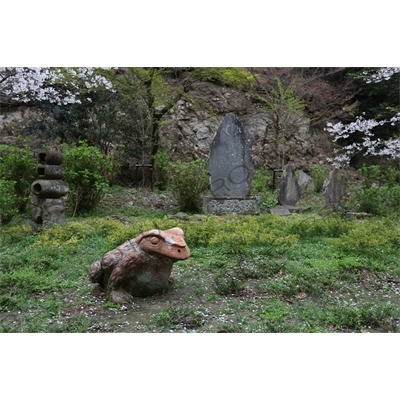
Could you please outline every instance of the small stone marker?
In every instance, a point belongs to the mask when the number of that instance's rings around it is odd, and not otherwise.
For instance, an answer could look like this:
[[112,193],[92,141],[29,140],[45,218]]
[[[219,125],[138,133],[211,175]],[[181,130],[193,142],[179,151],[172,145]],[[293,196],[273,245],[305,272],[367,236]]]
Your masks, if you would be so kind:
[[293,213],[303,213],[307,211],[311,210],[311,206],[301,207],[287,205],[283,206],[278,205],[270,209],[270,213],[272,214],[284,216],[285,215],[290,215]]
[[328,176],[324,183],[322,191],[324,195],[327,206],[334,206],[338,204],[344,195],[346,191],[346,178],[344,172],[338,169],[333,169]]
[[270,209],[270,213],[273,214],[281,216],[284,216],[291,215],[291,213],[285,206],[279,205]]
[[286,205],[295,206],[300,198],[301,192],[300,187],[297,180],[294,169],[292,165],[289,164],[285,166],[282,174],[281,181],[280,189],[278,199],[279,203],[284,206]]
[[251,146],[250,140],[239,118],[233,113],[228,113],[220,125],[214,138],[211,145],[208,169],[210,176],[211,189],[212,193],[215,197],[247,197],[250,193],[250,187],[252,178],[254,174],[254,168],[252,163],[250,154]]

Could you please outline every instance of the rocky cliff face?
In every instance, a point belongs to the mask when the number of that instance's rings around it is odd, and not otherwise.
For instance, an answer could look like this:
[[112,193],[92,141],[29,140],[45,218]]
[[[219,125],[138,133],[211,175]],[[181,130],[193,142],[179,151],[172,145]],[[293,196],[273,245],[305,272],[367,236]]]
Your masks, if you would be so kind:
[[[219,125],[227,113],[233,112],[240,118],[252,142],[252,156],[255,167],[267,166],[272,169],[279,169],[285,164],[290,163],[296,168],[300,168],[308,173],[312,164],[326,164],[326,157],[330,155],[333,149],[330,137],[323,131],[316,132],[311,130],[305,117],[299,119],[298,130],[283,140],[276,137],[270,112],[253,102],[247,92],[207,82],[197,82],[187,94],[196,101],[182,100],[164,117],[165,123],[161,128],[160,137],[162,138],[161,149],[168,145],[183,160],[189,160],[199,158],[208,158],[211,143]],[[35,113],[35,108],[24,106],[15,106],[11,109],[0,109],[0,143],[10,143],[14,141],[17,135],[23,133],[23,126]]]
[[[326,157],[333,151],[331,139],[324,131],[315,132],[311,130],[305,116],[299,119],[297,132],[284,140],[277,138],[273,128],[271,115],[267,110],[252,102],[249,96],[246,92],[209,83],[197,83],[188,94],[198,100],[201,105],[194,106],[188,100],[180,100],[175,108],[170,111],[166,118],[169,122],[161,128],[161,136],[164,143],[170,142],[174,151],[183,159],[208,158],[211,143],[219,125],[227,113],[232,112],[239,117],[252,141],[252,154],[254,165],[258,168],[265,165],[272,169],[281,168],[284,164],[289,163],[308,172],[312,164],[326,164]],[[201,101],[206,98],[206,102]]]
[[9,144],[14,143],[18,135],[22,135],[24,130],[23,129],[25,124],[35,117],[37,117],[37,113],[34,107],[23,105],[14,105],[10,107],[0,107],[0,144]]

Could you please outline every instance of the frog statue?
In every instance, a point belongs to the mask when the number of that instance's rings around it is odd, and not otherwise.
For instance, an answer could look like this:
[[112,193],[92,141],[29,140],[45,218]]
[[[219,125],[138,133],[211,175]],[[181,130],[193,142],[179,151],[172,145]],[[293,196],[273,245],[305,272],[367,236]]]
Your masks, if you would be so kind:
[[161,291],[168,286],[173,264],[177,261],[187,259],[190,255],[190,251],[184,239],[184,233],[182,229],[175,227],[165,231],[154,229],[141,234],[134,239],[129,240],[116,248],[104,254],[102,258],[91,265],[89,274],[89,278],[92,283],[98,283],[104,289],[114,303],[123,303],[132,301],[134,297],[146,297]]

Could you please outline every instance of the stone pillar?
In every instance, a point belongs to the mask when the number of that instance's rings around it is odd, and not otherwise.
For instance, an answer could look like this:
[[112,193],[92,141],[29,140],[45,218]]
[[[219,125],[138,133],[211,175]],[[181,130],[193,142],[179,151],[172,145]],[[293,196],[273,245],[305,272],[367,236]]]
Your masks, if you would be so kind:
[[34,206],[32,210],[32,227],[35,232],[41,228],[48,228],[56,224],[65,225],[65,209],[63,196],[68,193],[68,185],[62,180],[64,176],[64,169],[59,165],[63,162],[63,157],[61,153],[52,151],[43,151],[39,153],[38,159],[39,165],[36,170],[37,180],[32,183],[31,188],[31,202]]

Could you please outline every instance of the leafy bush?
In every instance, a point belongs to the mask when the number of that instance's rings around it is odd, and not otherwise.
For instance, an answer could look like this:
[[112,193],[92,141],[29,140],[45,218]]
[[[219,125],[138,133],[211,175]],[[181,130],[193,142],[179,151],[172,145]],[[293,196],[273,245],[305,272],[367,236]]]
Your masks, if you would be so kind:
[[170,187],[173,194],[177,200],[181,211],[196,212],[200,211],[202,208],[202,199],[201,195],[208,189],[209,184],[209,180],[207,172],[207,161],[200,159],[189,162],[174,161],[170,163]]
[[364,188],[360,189],[354,191],[351,200],[355,205],[358,211],[370,213],[379,216],[386,216],[392,212],[399,211],[400,207],[400,185],[395,185],[393,186],[388,186]]
[[261,193],[271,188],[272,182],[271,174],[269,168],[265,166],[264,166],[257,170],[256,170],[254,175],[252,181],[251,185],[252,193]]
[[157,179],[155,184],[160,190],[164,190],[167,188],[169,180],[170,171],[169,164],[170,166],[171,157],[170,153],[166,151],[159,151],[153,156],[154,168],[157,175]]
[[10,145],[0,145],[0,179],[7,181],[15,182],[13,191],[14,191],[16,197],[14,198],[15,202],[14,206],[16,206],[19,212],[24,212],[28,202],[31,185],[35,179],[35,174],[36,164],[31,149],[25,146],[19,147],[15,144]]
[[400,185],[395,185],[393,186],[389,186],[387,190],[386,199],[387,203],[393,210],[398,211],[400,208]]
[[90,146],[85,142],[79,142],[78,144],[68,145],[63,145],[64,157],[63,165],[65,169],[65,179],[68,184],[69,188],[68,202],[72,207],[74,215],[82,211],[90,211],[99,203],[104,194],[104,190],[108,185],[107,181],[105,177],[113,170],[113,166],[111,158],[102,154],[98,148]]
[[365,165],[359,169],[358,168],[358,172],[364,179],[363,184],[363,188],[367,189],[371,188],[374,183],[380,183],[388,187],[392,187],[398,184],[399,174],[399,169],[392,167],[390,167],[383,169],[378,165],[374,165],[366,166]]
[[398,184],[399,172],[398,168],[390,167],[383,169],[378,165],[364,166],[357,171],[363,178],[362,188],[354,191],[350,201],[354,204],[358,211],[370,213],[379,216],[385,216],[394,211],[398,211],[400,208],[400,185]]
[[370,219],[361,221],[351,228],[348,232],[341,235],[337,238],[326,238],[325,241],[332,244],[341,250],[349,253],[362,254],[367,254],[370,256],[377,256],[382,253],[395,251],[398,249],[400,241],[400,226],[390,219],[385,218],[381,220]]
[[14,181],[9,181],[0,179],[0,223],[4,224],[10,221],[18,212],[18,198],[16,194],[14,189],[16,182]]
[[363,187],[364,189],[368,189],[372,187],[372,186],[376,181],[380,179],[381,173],[380,167],[377,165],[363,166],[363,167],[358,170],[358,172],[364,179],[363,183]]
[[386,191],[384,188],[372,187],[359,189],[354,191],[353,194],[352,200],[356,202],[358,211],[363,212],[369,213],[380,216],[384,216],[388,214],[389,210],[386,203]]
[[252,180],[251,185],[251,194],[260,197],[260,203],[261,211],[265,211],[277,204],[278,194],[278,190],[271,190],[272,180],[269,168],[264,166],[256,171]]
[[398,168],[392,167],[388,167],[381,172],[381,178],[385,184],[389,187],[392,187],[398,185],[400,181],[400,172]]
[[312,165],[311,168],[312,172],[311,174],[314,181],[315,192],[319,193],[320,192],[322,191],[324,183],[328,176],[330,171],[330,167],[328,165],[324,168],[318,165]]

